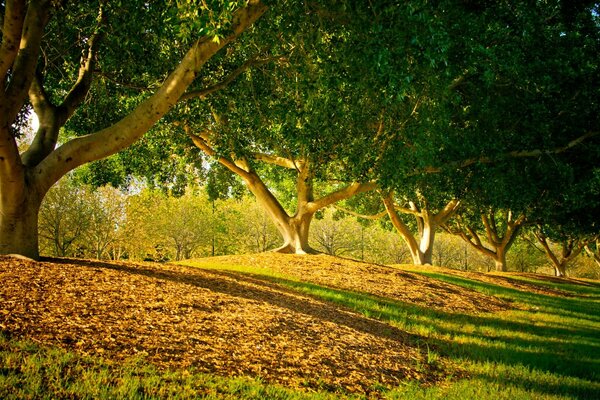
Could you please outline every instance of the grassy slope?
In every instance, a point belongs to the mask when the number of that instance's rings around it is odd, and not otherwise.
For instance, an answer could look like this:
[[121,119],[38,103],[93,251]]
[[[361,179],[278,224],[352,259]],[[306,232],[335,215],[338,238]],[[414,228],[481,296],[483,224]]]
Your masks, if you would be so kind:
[[[523,305],[522,309],[493,314],[472,314],[444,312],[362,293],[325,287],[266,270],[230,264],[213,264],[202,262],[201,267],[224,269],[265,279],[324,300],[347,306],[370,317],[378,319],[422,338],[420,345],[430,349],[428,363],[436,363],[448,359],[455,361],[445,384],[434,387],[422,387],[413,382],[382,395],[388,398],[512,399],[529,398],[535,399],[600,398],[600,284],[582,285],[549,283],[530,276],[518,278],[541,285],[548,285],[572,293],[574,297],[560,297],[524,291],[444,273],[438,270],[416,269],[412,271],[443,281],[509,299]],[[331,398],[327,393],[302,393],[244,378],[228,379],[186,371],[160,373],[148,366],[134,360],[125,364],[114,364],[98,359],[86,358],[55,349],[43,348],[2,338],[0,342],[0,398],[176,398],[192,398],[200,396],[208,398]]]

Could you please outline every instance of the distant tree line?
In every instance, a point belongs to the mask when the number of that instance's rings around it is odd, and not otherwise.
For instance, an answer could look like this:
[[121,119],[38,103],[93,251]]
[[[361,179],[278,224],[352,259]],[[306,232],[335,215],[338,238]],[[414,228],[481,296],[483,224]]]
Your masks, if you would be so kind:
[[[272,222],[254,198],[249,195],[211,200],[205,187],[188,187],[184,193],[178,195],[155,189],[151,189],[140,183],[130,187],[128,191],[116,189],[111,186],[94,187],[74,180],[69,177],[62,180],[50,190],[41,206],[39,230],[41,254],[45,256],[78,257],[109,260],[170,261],[201,257],[273,251],[280,243],[280,236]],[[388,265],[414,263],[410,249],[386,218],[367,220],[331,207],[316,215],[310,240],[316,250],[325,254]],[[457,234],[441,231],[432,250],[431,259],[433,265],[469,271],[490,271],[495,269],[494,260],[478,251]],[[544,247],[539,242],[540,231],[530,228],[521,234],[508,258],[512,271],[551,273],[553,264],[546,254],[548,250],[561,254],[563,244],[546,240]],[[595,249],[593,245],[580,251],[568,260],[570,275],[600,279],[600,267],[594,259]]]

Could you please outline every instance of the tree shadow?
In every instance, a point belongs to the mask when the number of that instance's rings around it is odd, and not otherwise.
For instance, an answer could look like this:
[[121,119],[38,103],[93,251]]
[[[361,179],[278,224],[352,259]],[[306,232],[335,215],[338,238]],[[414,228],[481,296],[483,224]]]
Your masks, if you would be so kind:
[[176,267],[187,272],[154,268],[138,263],[134,268],[131,264],[73,259],[61,259],[49,258],[44,259],[53,263],[75,265],[88,268],[107,269],[144,276],[154,279],[165,280],[210,290],[222,294],[255,301],[260,301],[321,320],[350,328],[368,334],[386,339],[390,339],[405,345],[413,345],[422,342],[424,338],[418,335],[408,333],[383,322],[360,315],[345,307],[341,307],[313,296],[314,303],[307,302],[299,296],[299,292],[282,285],[241,273],[227,272],[183,266]]

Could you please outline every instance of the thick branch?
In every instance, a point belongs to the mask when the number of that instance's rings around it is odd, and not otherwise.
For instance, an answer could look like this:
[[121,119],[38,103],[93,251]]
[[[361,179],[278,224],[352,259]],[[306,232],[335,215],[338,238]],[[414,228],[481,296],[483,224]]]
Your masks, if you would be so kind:
[[385,195],[384,194],[382,199],[386,209],[387,214],[388,214],[393,225],[396,229],[402,238],[406,243],[412,255],[417,254],[419,250],[419,246],[414,236],[410,230],[402,220],[398,214],[396,210],[392,195],[389,193]]
[[2,90],[6,81],[6,75],[8,71],[12,66],[18,51],[23,25],[25,14],[25,2],[17,0],[7,0],[5,7],[5,12],[2,29],[2,43],[0,47],[0,82]]
[[252,153],[251,156],[254,160],[261,161],[269,164],[278,166],[289,169],[297,169],[299,164],[293,160],[283,157],[262,153]]
[[[26,98],[35,70],[38,59],[43,32],[48,19],[49,9],[49,0],[31,0],[29,5],[23,26],[23,32],[21,38],[19,50],[12,66],[12,72],[10,81],[5,93],[5,98],[2,103],[5,115],[2,116],[6,122],[12,123],[21,109]],[[9,106],[4,109],[5,104]]]
[[373,182],[369,182],[365,183],[353,183],[341,189],[331,193],[323,197],[308,204],[307,207],[310,211],[315,212],[334,203],[351,197],[357,194],[367,192],[376,189],[377,185]]
[[460,205],[460,200],[456,199],[452,199],[447,203],[443,209],[434,216],[434,218],[436,225],[441,225],[446,224],[449,219],[455,214],[458,209]]
[[233,33],[218,43],[207,37],[202,38],[196,42],[184,57],[180,64],[169,76],[153,96],[147,99],[138,106],[127,116],[113,125],[96,133],[74,139],[57,149],[42,161],[36,168],[35,175],[42,179],[39,183],[42,192],[46,190],[67,172],[84,163],[103,158],[127,147],[137,140],[161,118],[179,99],[187,88],[193,81],[205,62],[224,46],[232,41],[247,28],[266,11],[266,7],[258,0],[250,0],[247,6],[237,11],[234,15]]
[[263,59],[258,59],[254,57],[249,60],[233,71],[224,79],[220,82],[202,89],[194,90],[185,93],[180,97],[179,101],[185,101],[194,98],[198,98],[202,99],[215,92],[223,89],[230,85],[235,79],[245,71],[252,67],[258,66],[269,63],[269,62],[284,59],[281,57],[275,57]]
[[43,81],[40,70],[36,75],[29,89],[29,98],[39,119],[40,125],[33,141],[29,148],[22,156],[23,164],[32,167],[36,165],[54,150],[57,142],[60,129],[72,115],[85,98],[92,84],[93,70],[100,40],[100,25],[103,20],[101,8],[98,17],[98,28],[88,41],[88,51],[82,57],[78,77],[62,104],[57,107],[50,102],[43,86]]

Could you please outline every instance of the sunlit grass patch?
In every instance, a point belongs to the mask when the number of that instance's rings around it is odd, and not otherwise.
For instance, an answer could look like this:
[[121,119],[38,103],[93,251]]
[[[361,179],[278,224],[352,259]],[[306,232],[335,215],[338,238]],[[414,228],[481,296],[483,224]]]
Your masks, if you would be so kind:
[[75,354],[62,349],[43,347],[27,342],[12,340],[0,335],[0,398],[7,399],[41,398],[48,399],[68,398],[87,399],[291,399],[335,399],[334,395],[327,393],[304,393],[274,385],[265,384],[258,379],[244,377],[226,378],[209,374],[197,373],[192,370],[160,371],[145,362],[143,358],[134,358],[122,363],[111,362],[95,357],[89,357]]

